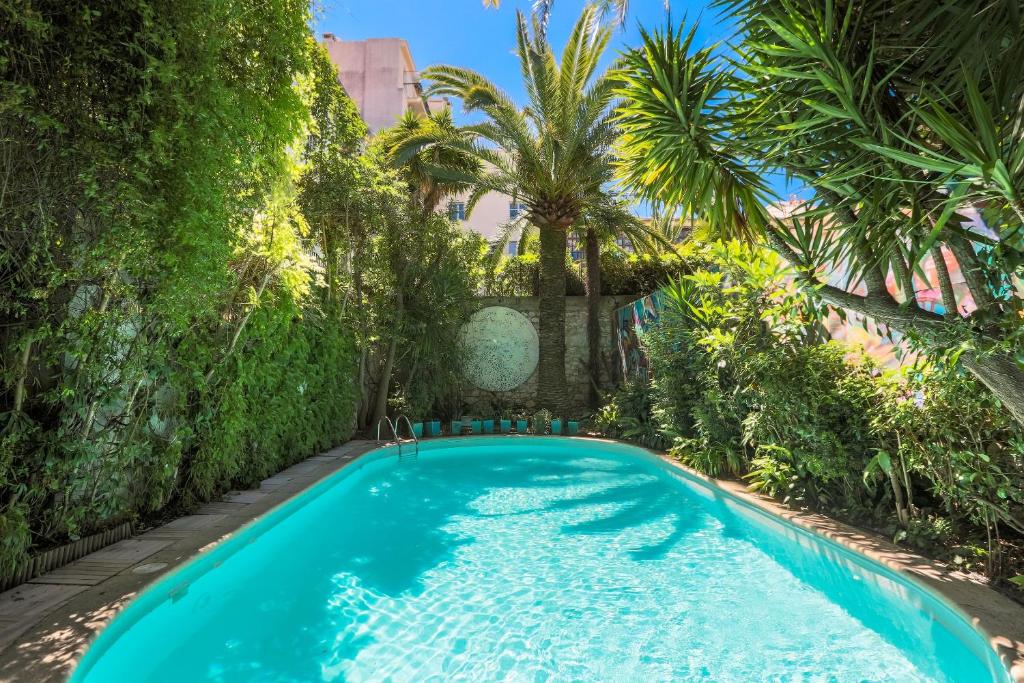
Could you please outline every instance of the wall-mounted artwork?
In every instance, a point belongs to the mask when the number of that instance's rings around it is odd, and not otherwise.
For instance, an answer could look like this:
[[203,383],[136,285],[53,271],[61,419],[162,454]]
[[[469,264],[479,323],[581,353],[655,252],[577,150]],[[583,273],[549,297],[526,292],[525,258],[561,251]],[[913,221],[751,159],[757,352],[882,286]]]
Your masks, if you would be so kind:
[[460,339],[466,351],[466,358],[463,364],[463,375],[476,387],[489,391],[509,391],[523,384],[535,371],[539,358],[538,337],[535,327],[522,313],[507,307],[491,306],[482,309],[471,316],[460,332]]

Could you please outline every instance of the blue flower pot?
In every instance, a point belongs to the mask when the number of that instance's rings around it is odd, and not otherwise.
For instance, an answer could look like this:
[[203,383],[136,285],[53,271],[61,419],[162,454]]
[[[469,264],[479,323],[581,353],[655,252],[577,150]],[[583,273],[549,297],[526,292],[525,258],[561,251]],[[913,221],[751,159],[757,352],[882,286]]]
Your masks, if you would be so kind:
[[454,436],[461,434],[462,426],[462,422],[459,420],[451,420],[451,427],[450,434]]
[[501,419],[500,422],[500,432],[507,435],[511,430],[511,420]]
[[441,434],[441,425],[439,420],[433,420],[428,423],[428,435],[433,437]]
[[516,432],[520,434],[526,434],[528,430],[528,421],[524,419],[520,419],[516,421]]
[[494,419],[486,419],[488,420],[483,420],[482,425],[483,433],[488,434],[494,434]]
[[473,420],[470,422],[471,434],[479,434],[481,430],[481,420]]
[[578,433],[579,423],[576,421],[567,421],[567,435],[577,435]]
[[412,429],[413,433],[417,439],[423,437],[424,426],[422,422],[416,422],[412,424]]
[[562,430],[562,421],[559,419],[552,419],[551,424],[551,431],[552,435],[557,435],[561,434]]

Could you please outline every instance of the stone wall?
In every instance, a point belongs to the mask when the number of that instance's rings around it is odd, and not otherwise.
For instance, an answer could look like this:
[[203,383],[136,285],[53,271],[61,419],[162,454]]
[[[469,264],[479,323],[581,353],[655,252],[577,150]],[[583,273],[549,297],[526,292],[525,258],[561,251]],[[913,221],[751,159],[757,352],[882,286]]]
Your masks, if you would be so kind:
[[[586,400],[589,378],[587,371],[588,347],[586,333],[586,298],[579,296],[566,297],[566,373],[571,413],[578,415],[587,413]],[[530,411],[536,409],[537,374],[536,369],[527,381],[515,389],[507,392],[492,392],[479,389],[466,382],[464,394],[469,414],[494,414],[506,409]],[[601,297],[601,387],[610,387],[616,376],[617,351],[612,312],[639,297],[634,295]],[[478,301],[480,308],[491,306],[502,306],[521,312],[539,331],[539,297],[480,297]]]

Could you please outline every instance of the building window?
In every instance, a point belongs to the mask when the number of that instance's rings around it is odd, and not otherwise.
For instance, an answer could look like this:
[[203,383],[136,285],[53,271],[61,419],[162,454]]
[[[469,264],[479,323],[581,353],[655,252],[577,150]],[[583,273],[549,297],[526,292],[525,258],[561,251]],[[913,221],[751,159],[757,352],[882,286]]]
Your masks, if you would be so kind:
[[525,204],[520,202],[510,202],[509,207],[509,219],[513,220],[522,216],[527,212],[527,208]]
[[570,253],[572,260],[577,261],[582,258],[582,253],[580,249],[580,240],[578,235],[574,232],[568,234],[567,241],[567,247]]
[[465,208],[465,202],[450,202],[448,206],[448,211],[449,219],[453,221],[466,221]]
[[518,241],[513,240],[508,242],[506,249],[507,256],[516,256],[518,251]]
[[633,252],[634,250],[633,244],[629,238],[622,234],[620,234],[615,241],[616,245],[628,252]]

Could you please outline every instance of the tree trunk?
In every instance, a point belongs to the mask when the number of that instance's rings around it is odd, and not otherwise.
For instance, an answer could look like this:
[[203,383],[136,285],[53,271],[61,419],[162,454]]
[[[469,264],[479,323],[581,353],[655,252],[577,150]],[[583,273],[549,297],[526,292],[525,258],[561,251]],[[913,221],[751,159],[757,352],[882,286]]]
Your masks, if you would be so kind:
[[[799,258],[780,236],[769,229],[766,234],[770,247],[799,269],[803,268],[801,277],[810,284],[814,292],[829,304],[871,317],[875,322],[905,333],[911,330],[918,332],[925,339],[936,339],[936,346],[942,346],[942,337],[954,337],[954,325],[962,324],[956,320],[950,321],[937,314],[920,308],[912,303],[900,305],[887,296],[861,296],[818,281],[802,266]],[[965,353],[960,356],[960,362],[1006,406],[1014,420],[1024,427],[1024,371],[1011,355],[1004,353],[981,355]]]
[[944,309],[944,315],[952,319],[960,315],[955,293],[948,268],[946,264],[944,254],[940,245],[936,244],[931,249],[931,254],[934,261]]
[[1024,372],[1011,355],[1002,353],[983,356],[974,356],[964,353],[960,359],[965,368],[981,381],[1007,408],[1018,423],[1024,426]]
[[391,379],[393,373],[400,329],[404,313],[404,297],[401,282],[396,289],[396,309],[394,322],[391,330],[392,334],[377,390],[373,419],[371,427],[377,425],[387,412],[387,404]]
[[567,244],[566,228],[558,223],[539,226],[540,245],[539,342],[538,388],[537,393],[538,407],[547,409],[560,416],[567,406],[565,359],[565,280],[566,276],[565,259]]
[[585,239],[586,284],[588,364],[588,371],[590,378],[587,401],[589,406],[596,409],[600,401],[599,391],[601,358],[600,347],[600,312],[601,288],[600,246],[595,229],[587,229]]

